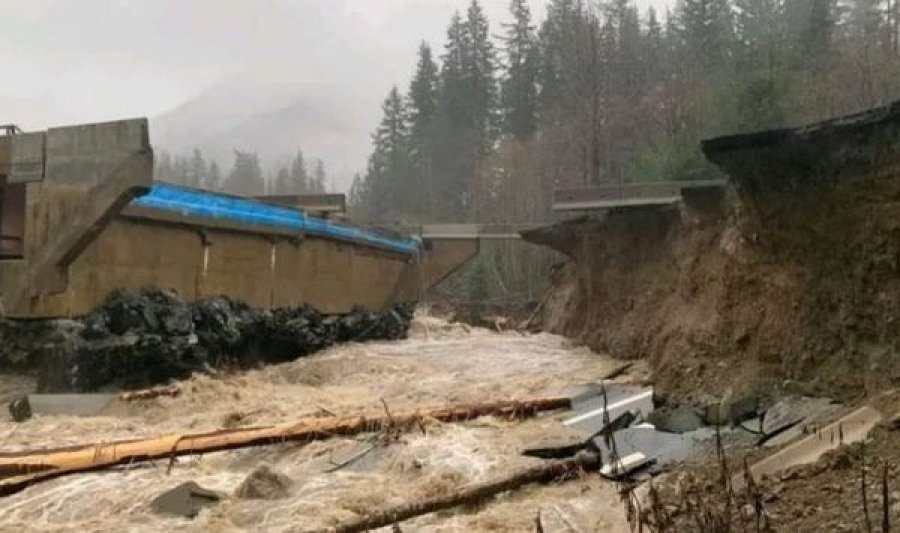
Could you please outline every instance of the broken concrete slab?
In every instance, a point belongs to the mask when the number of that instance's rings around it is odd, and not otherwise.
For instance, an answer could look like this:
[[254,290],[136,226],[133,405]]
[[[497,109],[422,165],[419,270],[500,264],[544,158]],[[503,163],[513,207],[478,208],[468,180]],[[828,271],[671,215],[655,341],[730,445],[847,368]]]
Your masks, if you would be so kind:
[[666,432],[679,434],[694,431],[701,428],[705,425],[702,419],[695,409],[687,406],[680,406],[680,407],[660,409],[654,411],[647,416],[647,421],[655,426],[658,430]]
[[575,441],[569,440],[565,442],[559,441],[529,448],[523,451],[521,455],[545,459],[561,459],[575,456],[579,451],[586,450],[600,451],[593,443],[592,439],[597,438],[605,439],[607,435],[628,427],[636,421],[637,415],[630,411],[626,411],[610,421],[609,425],[586,439],[582,439]]
[[762,429],[763,437],[760,444],[767,446],[780,446],[802,435],[804,428],[835,414],[840,408],[840,404],[830,399],[792,396],[785,398],[771,407],[766,411],[762,420]]
[[[844,445],[864,440],[872,429],[880,422],[882,417],[879,411],[869,406],[864,406],[809,436],[750,466],[749,470],[754,479],[758,481],[765,475],[771,475],[794,466],[812,463],[816,461],[827,452]],[[736,489],[743,488],[745,483],[742,474],[735,477],[732,482]]]
[[157,496],[150,505],[153,512],[157,514],[179,516],[187,518],[195,518],[202,509],[218,504],[225,497],[221,493],[203,488],[194,482],[186,482]]
[[100,416],[111,411],[116,404],[120,401],[117,395],[111,394],[31,394],[15,400],[9,404],[9,409],[15,421],[23,421],[32,416],[68,416],[83,417]]
[[[644,388],[630,387],[614,384],[604,384],[600,389],[600,394],[588,397],[587,394],[578,397],[577,402],[573,396],[573,405],[574,415],[562,423],[566,426],[574,429],[592,437],[604,429],[604,420],[615,420],[624,413],[629,412],[635,413],[640,417],[646,417],[654,408],[652,388]],[[605,387],[605,399],[602,392]]]
[[589,443],[582,441],[566,443],[547,443],[541,446],[537,446],[525,449],[521,454],[525,456],[543,459],[562,459],[572,457],[580,451],[586,449]]
[[612,403],[624,397],[642,392],[646,388],[629,385],[625,385],[606,380],[605,379],[600,382],[591,382],[568,388],[560,395],[570,397],[572,401],[573,410],[582,410],[591,406],[595,406],[602,401],[603,394],[606,394],[608,403]]
[[608,462],[598,471],[602,476],[612,480],[620,480],[651,464],[655,460],[648,457],[643,453],[639,452],[635,452],[621,458],[617,461]]
[[766,410],[763,422],[763,433],[769,433],[789,422],[802,419],[809,421],[820,419],[833,413],[839,408],[840,404],[830,399],[824,398],[798,397],[792,396],[785,398]]
[[[715,430],[711,428],[703,428],[693,432],[683,434],[669,433],[660,431],[648,424],[643,424],[620,430],[614,434],[615,444],[615,453],[620,457],[625,457],[637,453],[641,453],[649,458],[655,459],[659,466],[665,466],[690,459],[703,453],[704,448],[701,444],[715,438]],[[599,449],[604,450],[604,459],[613,454],[613,449],[605,443],[603,438],[596,438],[592,440]]]
[[709,425],[719,426],[730,425],[737,425],[745,421],[757,417],[760,411],[761,399],[756,393],[726,400],[706,406],[703,411],[702,416],[705,423]]

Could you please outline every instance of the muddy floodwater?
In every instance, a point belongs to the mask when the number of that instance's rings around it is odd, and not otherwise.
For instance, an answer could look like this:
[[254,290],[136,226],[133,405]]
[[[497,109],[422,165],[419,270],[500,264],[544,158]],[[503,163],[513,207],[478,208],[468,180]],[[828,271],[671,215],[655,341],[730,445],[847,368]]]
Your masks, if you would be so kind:
[[[569,436],[556,414],[519,423],[487,418],[463,424],[430,424],[426,433],[409,433],[386,445],[379,445],[346,468],[333,469],[366,448],[374,441],[372,434],[305,444],[287,444],[180,458],[167,475],[167,461],[104,472],[79,474],[42,483],[0,501],[0,531],[302,531],[331,525],[364,512],[446,492],[463,484],[495,478],[540,461],[520,456],[523,447]],[[598,380],[618,363],[556,336],[495,332],[452,325],[438,319],[420,316],[415,320],[410,338],[406,341],[344,345],[289,363],[221,378],[199,376],[181,384],[183,395],[130,405],[111,416],[90,418],[38,417],[21,424],[12,423],[5,411],[0,419],[0,449],[7,451],[243,426],[275,424],[310,415],[383,414],[382,397],[393,413],[450,403],[553,396],[575,385]],[[425,516],[402,523],[403,531],[534,531],[535,516],[540,512],[552,531],[628,531],[614,485],[592,476],[562,484],[531,487],[493,499],[486,504]],[[157,495],[188,480],[227,496],[192,520],[153,514],[149,504]],[[235,490],[253,470],[263,464],[293,480],[288,497],[274,500],[248,500],[235,497]],[[0,375],[0,395],[26,391],[32,384],[21,378]]]

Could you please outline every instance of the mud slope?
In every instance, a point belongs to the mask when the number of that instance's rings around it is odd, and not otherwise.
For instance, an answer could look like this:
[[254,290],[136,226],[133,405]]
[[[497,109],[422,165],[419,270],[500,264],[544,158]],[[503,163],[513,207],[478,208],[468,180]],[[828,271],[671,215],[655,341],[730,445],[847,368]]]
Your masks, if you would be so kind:
[[799,386],[850,396],[899,381],[898,351],[900,306],[900,107],[896,106],[795,130],[783,130],[717,139],[704,143],[704,153],[730,175],[730,185],[718,195],[687,196],[679,206],[632,209],[574,220],[525,235],[528,240],[564,251],[571,261],[555,275],[553,292],[544,313],[545,329],[585,341],[591,347],[622,358],[649,358],[661,385],[671,393],[690,397],[700,384],[709,393],[735,392],[762,384],[783,385],[787,379],[799,381]]

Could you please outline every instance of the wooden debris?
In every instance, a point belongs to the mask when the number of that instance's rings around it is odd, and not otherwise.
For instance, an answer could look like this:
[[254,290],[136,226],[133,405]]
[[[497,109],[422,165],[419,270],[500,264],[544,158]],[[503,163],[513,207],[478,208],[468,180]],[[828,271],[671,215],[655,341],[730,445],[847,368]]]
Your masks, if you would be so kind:
[[634,365],[634,363],[626,363],[615,368],[602,377],[603,380],[612,380],[617,378],[628,372]]
[[13,494],[37,482],[79,472],[93,471],[159,459],[172,459],[176,457],[288,442],[307,442],[382,430],[387,428],[407,430],[419,427],[424,421],[459,422],[486,416],[494,416],[518,419],[532,417],[541,412],[571,408],[571,400],[567,398],[550,398],[525,401],[503,401],[436,408],[418,411],[403,416],[322,418],[308,417],[293,422],[272,426],[229,429],[200,434],[170,435],[157,437],[8,453],[0,453],[0,496]]
[[332,473],[342,469],[353,464],[377,448],[378,444],[373,443],[365,447],[362,451],[358,452],[351,457],[339,463],[335,463],[333,460],[329,460],[333,466],[324,471],[327,473]]
[[171,386],[167,387],[157,387],[144,390],[122,393],[119,397],[120,400],[128,402],[135,401],[140,401],[164,397],[178,397],[181,393],[181,389],[177,386]]
[[535,318],[536,318],[547,302],[553,293],[552,287],[549,287],[545,292],[541,299],[525,322],[518,327],[519,331],[527,331],[530,327]]
[[594,471],[600,467],[599,455],[593,453],[583,452],[574,458],[561,461],[546,462],[520,471],[506,477],[462,487],[450,493],[364,515],[329,528],[314,530],[307,533],[359,533],[384,527],[419,516],[463,505],[475,504],[500,493],[515,490],[532,483],[547,483],[558,479],[572,476],[584,471]]

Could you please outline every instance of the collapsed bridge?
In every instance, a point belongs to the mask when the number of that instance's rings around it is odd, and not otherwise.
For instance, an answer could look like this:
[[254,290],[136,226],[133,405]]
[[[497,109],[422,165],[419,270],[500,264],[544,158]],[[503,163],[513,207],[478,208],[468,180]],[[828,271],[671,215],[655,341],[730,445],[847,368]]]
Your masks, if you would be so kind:
[[251,199],[153,181],[153,156],[146,118],[22,133],[10,130],[0,140],[0,287],[4,316],[27,318],[81,316],[99,305],[112,290],[154,287],[173,290],[186,302],[223,294],[263,310],[308,304],[326,313],[347,313],[356,305],[379,310],[394,304],[412,302],[478,253],[479,239],[428,235],[417,238],[360,227],[331,219],[326,205],[316,217],[282,197]]

